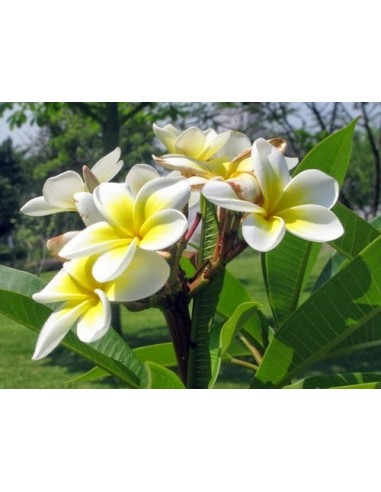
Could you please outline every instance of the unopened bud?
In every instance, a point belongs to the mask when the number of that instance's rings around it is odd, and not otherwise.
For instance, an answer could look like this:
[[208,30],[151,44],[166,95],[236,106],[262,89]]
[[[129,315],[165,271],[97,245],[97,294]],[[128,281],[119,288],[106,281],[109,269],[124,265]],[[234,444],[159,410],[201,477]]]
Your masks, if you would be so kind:
[[96,177],[89,168],[85,165],[82,169],[83,174],[83,178],[89,192],[92,193],[95,189],[100,183]]
[[53,257],[61,261],[65,261],[67,260],[59,255],[60,250],[74,237],[80,232],[78,231],[72,231],[61,235],[53,237],[48,240],[46,244],[47,248],[51,255]]
[[236,179],[232,179],[226,180],[240,199],[256,204],[261,204],[263,200],[261,190],[257,180],[253,173],[241,173],[240,178]]

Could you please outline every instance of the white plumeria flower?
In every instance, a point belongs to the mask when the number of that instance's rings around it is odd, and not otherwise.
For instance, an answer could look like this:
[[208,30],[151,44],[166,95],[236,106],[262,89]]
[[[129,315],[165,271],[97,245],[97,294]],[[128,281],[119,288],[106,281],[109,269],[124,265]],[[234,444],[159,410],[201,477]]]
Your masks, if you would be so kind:
[[[190,194],[190,186],[185,178],[161,178],[151,166],[145,165],[136,165],[131,169],[126,178],[126,183],[122,184],[114,183],[101,183],[94,192],[94,201],[98,210],[103,217],[103,221],[89,226],[78,234],[60,250],[59,256],[70,259],[77,258],[97,253],[100,257],[94,262],[93,273],[96,280],[100,282],[106,282],[114,279],[123,273],[130,263],[139,249],[143,249],[151,258],[151,264],[160,266],[166,260],[156,251],[165,249],[174,244],[185,232],[187,228],[187,219],[180,210],[187,204]],[[151,273],[155,276],[155,268],[152,266]]]
[[218,152],[227,142],[230,136],[230,131],[218,134],[212,129],[203,131],[196,127],[191,127],[182,132],[171,125],[165,125],[162,129],[154,123],[153,128],[154,133],[159,139],[168,149],[171,154],[175,154],[182,155],[201,160],[208,160]]
[[99,160],[90,170],[85,167],[84,172],[85,182],[77,172],[73,171],[67,171],[53,177],[47,179],[43,187],[43,195],[30,200],[21,208],[21,212],[27,215],[36,216],[42,216],[60,212],[71,211],[78,211],[86,225],[97,222],[102,219],[95,207],[93,201],[92,192],[97,184],[110,181],[120,170],[124,162],[120,160],[121,151],[119,147],[114,150]]
[[[33,295],[33,300],[45,304],[63,302],[50,316],[45,323],[39,335],[33,357],[35,361],[48,355],[62,340],[75,324],[78,338],[82,341],[87,343],[95,341],[102,337],[109,329],[111,321],[111,314],[110,301],[126,302],[133,301],[147,297],[153,294],[163,287],[168,278],[170,270],[165,261],[159,264],[152,262],[151,254],[143,250],[139,250],[135,255],[128,268],[118,279],[112,282],[100,283],[93,278],[91,271],[96,258],[94,256],[73,260],[64,264],[62,269],[47,285],[42,291]],[[151,275],[154,268],[155,275]]]
[[276,247],[282,239],[286,230],[295,235],[304,239],[317,242],[331,241],[341,236],[344,231],[340,221],[330,209],[337,201],[339,190],[338,183],[333,178],[318,170],[305,170],[291,179],[285,157],[272,145],[264,139],[259,139],[254,142],[252,149],[252,158],[253,170],[261,191],[261,198],[253,200],[242,199],[228,182],[211,181],[204,186],[203,193],[208,200],[221,207],[246,214],[242,226],[242,233],[247,243],[253,248],[259,251],[266,252]]

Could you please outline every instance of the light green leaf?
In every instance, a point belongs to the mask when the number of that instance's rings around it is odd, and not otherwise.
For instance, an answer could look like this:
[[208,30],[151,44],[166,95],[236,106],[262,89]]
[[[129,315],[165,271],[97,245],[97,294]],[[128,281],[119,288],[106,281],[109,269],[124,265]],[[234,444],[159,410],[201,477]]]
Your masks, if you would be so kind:
[[268,386],[278,387],[284,385],[293,377],[304,368],[328,353],[343,340],[381,313],[381,271],[380,267],[381,247],[381,238],[378,238],[345,266],[340,272],[317,291],[289,317],[275,334],[266,351],[262,362],[253,382],[253,387]]
[[239,280],[235,277],[227,270],[225,272],[222,288],[219,299],[217,307],[217,311],[218,315],[225,319],[229,318],[234,312],[237,307],[241,304],[245,302],[249,302],[250,298],[249,294],[247,290]]
[[110,376],[110,373],[99,367],[94,367],[85,373],[75,378],[70,380],[65,383],[67,385],[74,383],[84,382],[102,379],[106,377]]
[[[52,311],[48,307],[34,302],[30,296],[42,288],[44,284],[39,278],[27,273],[2,266],[0,266],[0,312],[15,321],[39,333],[42,326]],[[102,339],[90,344],[86,344],[80,341],[73,332],[69,332],[61,344],[76,353],[86,358],[109,373],[118,378],[131,387],[138,387],[143,368],[143,366],[123,339],[111,328]]]
[[347,171],[352,148],[352,140],[358,117],[349,124],[345,127],[328,136],[317,145],[307,154],[299,165],[295,168],[294,176],[308,169],[317,169],[328,174],[337,180],[341,186],[344,181]]
[[175,373],[168,369],[160,365],[153,362],[144,362],[145,373],[141,385],[142,388],[151,389],[185,389],[184,385],[180,379]]
[[164,343],[141,347],[133,349],[134,353],[142,363],[147,362],[152,362],[168,367],[175,367],[177,364],[176,357],[172,342],[167,342],[169,343]]
[[315,376],[298,381],[285,387],[285,389],[322,389],[340,387],[350,387],[365,384],[372,384],[381,382],[381,373],[344,373],[342,374],[335,374]]

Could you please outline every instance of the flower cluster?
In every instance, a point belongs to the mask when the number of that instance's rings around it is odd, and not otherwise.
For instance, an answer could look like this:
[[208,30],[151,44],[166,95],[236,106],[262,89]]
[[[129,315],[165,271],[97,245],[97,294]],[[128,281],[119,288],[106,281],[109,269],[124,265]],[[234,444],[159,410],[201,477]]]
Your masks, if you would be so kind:
[[[62,269],[41,292],[34,294],[34,301],[45,303],[61,303],[45,323],[38,338],[34,358],[39,359],[50,353],[75,324],[79,340],[92,343],[108,331],[111,321],[110,302],[130,302],[148,298],[164,288],[170,289],[168,280],[172,274],[171,268],[179,272],[179,265],[168,261],[174,248],[177,263],[196,227],[195,223],[189,227],[188,208],[198,202],[200,194],[219,209],[219,236],[213,261],[222,266],[233,257],[231,247],[240,252],[243,244],[263,253],[278,246],[286,231],[307,240],[321,242],[334,240],[343,233],[342,225],[331,209],[338,197],[338,183],[332,178],[319,170],[306,170],[292,178],[290,172],[297,164],[297,159],[285,156],[286,142],[278,138],[267,141],[260,138],[251,143],[248,137],[240,132],[228,131],[219,134],[210,129],[205,131],[192,127],[182,132],[171,125],[153,126],[154,133],[170,153],[153,157],[157,165],[173,172],[163,177],[153,166],[138,163],[129,170],[124,183],[110,183],[123,166],[118,148],[100,160],[90,169],[84,165],[82,177],[72,170],[46,180],[42,196],[31,200],[21,209],[24,214],[37,216],[66,211],[78,211],[86,227],[81,231],[69,232],[49,242],[64,262]],[[184,291],[191,291],[191,285],[182,275],[176,284],[186,284]],[[221,245],[227,233],[233,236],[235,241]]]

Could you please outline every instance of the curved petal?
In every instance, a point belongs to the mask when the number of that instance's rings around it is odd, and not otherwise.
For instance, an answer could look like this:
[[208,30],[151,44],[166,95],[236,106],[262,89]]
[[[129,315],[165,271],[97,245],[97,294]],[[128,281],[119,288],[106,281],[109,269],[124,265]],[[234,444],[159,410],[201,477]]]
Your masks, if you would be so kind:
[[132,236],[134,235],[133,215],[134,203],[134,199],[127,187],[127,185],[123,183],[102,183],[94,190],[94,202],[97,208],[107,221],[111,225],[122,233]]
[[43,187],[43,195],[46,201],[53,206],[68,210],[75,210],[75,206],[73,197],[75,193],[84,191],[84,183],[79,174],[73,171],[67,171],[54,177],[47,179]]
[[278,200],[285,187],[291,179],[289,173],[288,167],[284,157],[275,147],[262,138],[255,140],[252,149],[252,157],[253,169],[262,191],[264,198],[264,208],[268,209],[272,207]]
[[98,222],[104,221],[104,217],[100,213],[96,206],[94,201],[94,197],[92,193],[84,192],[79,192],[74,195],[74,201],[79,214],[85,225],[88,226],[94,224]]
[[339,186],[336,180],[325,173],[315,169],[311,169],[302,172],[294,177],[287,185],[273,213],[276,214],[276,210],[280,211],[301,205],[314,204],[330,208],[336,203],[339,193]]
[[46,356],[56,348],[81,315],[88,307],[88,300],[78,304],[71,302],[65,304],[56,311],[52,313],[43,326],[40,332],[32,359],[37,360],[41,359]]
[[59,254],[64,245],[68,243],[72,239],[82,231],[70,231],[58,236],[53,237],[48,240],[47,241],[46,245],[49,252],[52,256],[62,261],[64,260]]
[[157,253],[152,251],[147,251],[138,248],[133,259],[128,267],[123,274],[114,281],[108,283],[104,288],[107,296],[111,301],[124,302],[133,301],[151,296],[163,287],[169,277],[170,269],[164,258]]
[[251,148],[251,142],[249,138],[243,133],[236,131],[231,131],[230,137],[226,143],[219,151],[217,155],[220,157],[225,157],[229,159],[227,160],[232,160],[240,154],[245,151]]
[[287,230],[293,234],[304,239],[317,242],[326,242],[334,240],[341,236],[344,232],[342,224],[332,211],[320,205],[301,205],[282,212],[280,215],[285,222]]
[[197,160],[190,157],[186,157],[182,155],[174,154],[168,154],[160,157],[154,155],[153,158],[157,164],[167,169],[180,171],[183,176],[188,177],[196,175],[197,176],[202,176],[206,178],[214,177],[205,164]]
[[32,216],[43,216],[53,214],[53,213],[64,212],[65,210],[59,207],[55,207],[48,203],[43,196],[42,196],[31,199],[19,210],[24,214]]
[[181,131],[171,125],[167,125],[161,128],[154,123],[153,126],[153,130],[157,138],[166,146],[170,153],[175,153],[175,145],[177,138]]
[[92,271],[94,278],[99,282],[103,283],[114,279],[121,275],[126,269],[134,257],[137,245],[137,239],[134,239],[130,244],[119,247],[116,247],[100,255],[94,264]]
[[110,327],[111,321],[111,310],[110,303],[105,294],[102,290],[96,289],[94,291],[98,298],[98,302],[95,297],[92,301],[92,304],[82,316],[77,325],[77,335],[80,340],[86,343],[94,342],[104,336]]
[[94,290],[98,286],[92,274],[92,269],[97,256],[93,255],[68,261],[64,263],[63,268],[67,273],[76,283],[81,290],[86,290],[88,297],[91,296]]
[[203,188],[202,193],[209,201],[223,208],[239,212],[253,212],[261,214],[265,214],[265,211],[257,205],[245,200],[241,200],[234,191],[231,185],[226,182],[218,181],[209,181]]
[[285,225],[282,219],[277,217],[268,219],[258,214],[251,214],[245,218],[242,225],[242,233],[244,238],[249,245],[249,246],[258,251],[263,252],[269,251],[275,248],[280,243],[284,236],[285,232]]
[[40,303],[46,303],[46,304],[64,301],[84,300],[88,298],[89,292],[79,284],[72,279],[65,269],[61,269],[45,287],[39,292],[32,295],[33,300]]
[[159,173],[152,166],[145,164],[135,164],[128,173],[126,177],[126,183],[133,197],[135,197],[143,185],[155,178],[159,178]]
[[159,211],[169,209],[183,209],[188,203],[190,195],[190,186],[187,180],[182,178],[157,178],[150,181],[143,186],[136,197],[134,212],[134,222],[137,227],[141,226],[147,219]]
[[61,249],[59,253],[62,258],[72,259],[87,256],[114,248],[126,245],[132,240],[120,234],[106,222],[99,222],[92,225],[80,232]]
[[299,161],[300,160],[296,157],[289,157],[285,156],[285,159],[289,170],[291,170],[295,168]]
[[110,181],[120,171],[123,166],[123,162],[120,158],[121,153],[121,149],[118,147],[111,152],[102,158],[91,168],[91,172],[93,173],[100,183]]
[[154,251],[164,249],[175,243],[185,232],[187,228],[187,219],[182,213],[176,210],[171,209],[169,210],[162,210],[151,216],[144,223],[139,233],[141,239],[139,246],[144,249]]
[[175,153],[197,158],[201,155],[206,148],[207,137],[199,128],[195,127],[190,127],[181,133],[177,138],[175,145]]
[[231,134],[231,130],[218,134],[211,132],[205,133],[206,137],[206,143],[207,147],[202,153],[199,157],[199,159],[206,160],[210,159],[213,156],[227,143]]

